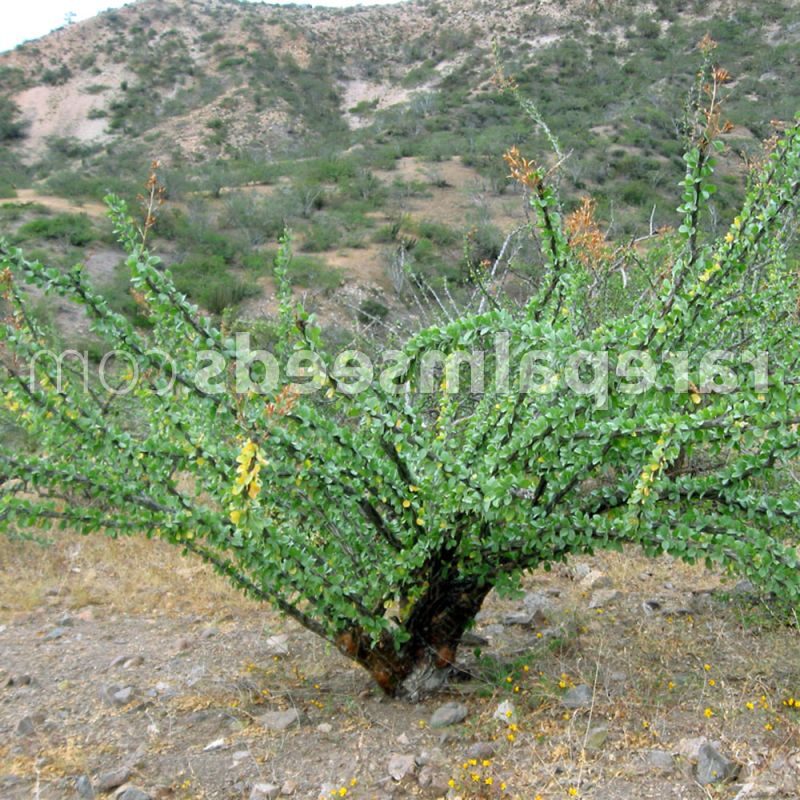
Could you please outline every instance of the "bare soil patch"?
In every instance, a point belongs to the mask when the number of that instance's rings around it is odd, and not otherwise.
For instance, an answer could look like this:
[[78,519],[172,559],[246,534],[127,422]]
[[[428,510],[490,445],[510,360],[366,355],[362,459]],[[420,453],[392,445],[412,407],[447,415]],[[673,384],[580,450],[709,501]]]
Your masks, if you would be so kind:
[[[797,798],[800,781],[800,712],[794,704],[800,684],[799,633],[772,620],[767,607],[740,595],[733,601],[720,592],[719,576],[662,559],[648,562],[634,553],[583,559],[553,572],[528,575],[523,599],[489,598],[474,631],[485,644],[462,646],[461,659],[471,678],[416,706],[388,700],[353,666],[328,645],[271,612],[241,598],[207,570],[160,543],[64,535],[46,551],[33,544],[4,542],[0,551],[0,795],[5,798],[73,798],[81,775],[96,786],[116,769],[153,798],[248,798],[255,783],[271,783],[298,798],[342,796],[357,798],[593,798],[603,800],[638,798]],[[739,766],[733,783],[700,786],[692,752],[700,736]],[[466,705],[466,720],[442,729],[430,727],[431,712],[447,701]],[[264,727],[264,713],[297,710],[300,721],[279,732]],[[589,702],[571,709],[566,702],[577,686],[588,692]],[[513,717],[493,718],[502,702],[511,703]],[[409,769],[398,781],[389,775],[400,765]],[[122,703],[109,700],[111,690],[122,691]],[[478,742],[487,756],[472,760]],[[535,604],[541,611],[524,620]]]

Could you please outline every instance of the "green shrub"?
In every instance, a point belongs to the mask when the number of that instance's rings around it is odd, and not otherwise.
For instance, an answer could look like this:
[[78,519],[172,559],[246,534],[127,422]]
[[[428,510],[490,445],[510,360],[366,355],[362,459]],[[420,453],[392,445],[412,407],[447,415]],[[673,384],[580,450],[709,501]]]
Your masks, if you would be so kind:
[[17,232],[17,238],[21,241],[28,241],[40,239],[51,240],[60,240],[76,247],[85,246],[96,239],[96,235],[89,217],[84,214],[74,214],[64,213],[55,216],[31,220],[23,224]]
[[342,229],[332,221],[327,219],[315,219],[304,233],[302,244],[302,249],[307,252],[318,252],[330,250],[336,247],[340,242],[342,238]]
[[24,134],[25,127],[23,122],[18,119],[20,113],[20,109],[10,98],[0,95],[0,142],[9,141],[22,138]]
[[340,286],[342,282],[342,275],[339,270],[330,267],[321,260],[311,256],[293,255],[288,268],[288,279],[294,285],[317,290],[330,291]]

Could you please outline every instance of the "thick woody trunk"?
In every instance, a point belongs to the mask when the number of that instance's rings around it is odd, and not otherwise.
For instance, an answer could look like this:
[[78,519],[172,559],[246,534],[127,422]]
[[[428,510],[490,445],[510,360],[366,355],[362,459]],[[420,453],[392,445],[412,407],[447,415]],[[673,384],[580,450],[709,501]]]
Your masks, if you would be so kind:
[[415,701],[441,688],[454,672],[456,652],[462,636],[474,618],[492,587],[488,584],[478,585],[475,581],[441,579],[433,582],[422,596],[417,600],[403,624],[409,638],[398,651],[390,635],[375,645],[362,631],[348,631],[340,636],[338,642],[341,649],[367,669],[386,694]]

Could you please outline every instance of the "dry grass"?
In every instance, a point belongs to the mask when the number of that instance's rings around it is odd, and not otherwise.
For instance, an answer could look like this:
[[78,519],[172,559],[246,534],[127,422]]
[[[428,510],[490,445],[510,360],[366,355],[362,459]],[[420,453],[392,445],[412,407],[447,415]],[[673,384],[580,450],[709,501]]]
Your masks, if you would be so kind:
[[74,533],[57,531],[51,534],[51,543],[43,546],[35,542],[0,540],[0,595],[4,598],[0,610],[0,617],[31,611],[47,602],[49,596],[60,596],[69,610],[97,606],[137,613],[175,614],[186,613],[224,615],[234,609],[254,607],[207,566],[192,558],[183,557],[178,549],[164,542],[141,537],[112,539],[100,534],[82,536]]

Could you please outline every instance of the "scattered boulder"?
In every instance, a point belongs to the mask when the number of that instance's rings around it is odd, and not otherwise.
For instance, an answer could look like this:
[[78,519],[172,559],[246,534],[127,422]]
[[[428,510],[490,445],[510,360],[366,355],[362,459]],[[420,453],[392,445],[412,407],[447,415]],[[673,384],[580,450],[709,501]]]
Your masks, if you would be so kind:
[[590,599],[589,605],[589,609],[593,609],[604,608],[618,599],[621,595],[620,591],[613,589],[599,589],[601,590],[594,591]]
[[491,742],[481,741],[471,745],[466,752],[466,758],[469,759],[484,760],[491,759],[495,756],[496,752],[495,746]]
[[509,700],[503,700],[498,706],[493,715],[493,719],[506,723],[515,723],[517,719],[514,703]]
[[451,702],[441,706],[434,711],[429,723],[431,728],[441,728],[460,723],[464,721],[468,714],[468,709],[464,704],[456,702]]
[[443,770],[432,765],[426,765],[420,770],[417,781],[421,788],[430,789],[433,794],[438,797],[447,795],[450,789],[448,782],[450,778],[448,774]]
[[275,800],[281,793],[281,787],[277,785],[268,783],[257,783],[252,786],[251,791],[249,796],[249,800]]
[[679,741],[677,747],[677,753],[684,758],[692,762],[697,761],[701,749],[709,740],[705,737],[694,737],[692,738],[684,738]]
[[43,715],[29,715],[20,719],[16,727],[16,733],[18,736],[25,737],[32,736],[36,731],[37,727],[43,723],[44,719]]
[[61,638],[69,632],[68,628],[64,626],[57,626],[48,632],[44,637],[44,641],[49,641],[56,640]]
[[289,638],[288,634],[271,635],[266,641],[265,646],[265,655],[269,657],[283,657],[289,655],[289,651],[288,642]]
[[316,728],[320,733],[327,734],[331,733],[334,727],[329,723],[319,723]]
[[78,796],[83,800],[93,800],[96,796],[93,786],[89,777],[85,775],[81,775],[75,782],[75,789]]
[[671,772],[675,767],[675,760],[673,755],[667,751],[656,749],[652,749],[645,752],[644,756],[646,764],[652,769],[664,772]]
[[587,750],[596,751],[601,750],[608,739],[609,733],[609,729],[607,725],[599,725],[590,729],[587,733],[585,741],[585,746]]
[[114,692],[111,696],[112,704],[118,706],[124,706],[131,702],[135,694],[134,688],[130,686],[127,686]]
[[219,750],[224,749],[226,745],[226,740],[223,738],[219,738],[207,744],[203,749],[203,752],[211,752]]
[[139,788],[134,786],[128,786],[122,788],[115,796],[115,800],[153,800],[151,795]]
[[282,784],[281,789],[281,796],[293,796],[297,791],[298,786],[296,782],[291,780],[287,780]]
[[396,782],[400,782],[408,775],[413,774],[416,767],[415,759],[413,755],[399,754],[391,754],[388,765],[388,775]]
[[292,708],[284,711],[278,711],[268,712],[258,717],[257,722],[263,727],[269,730],[281,732],[296,724],[300,724],[300,715],[297,709]]
[[580,580],[580,585],[583,589],[590,590],[594,590],[609,589],[612,585],[611,579],[601,571],[594,569],[590,569]]
[[131,768],[126,765],[115,770],[105,772],[98,775],[96,782],[96,787],[99,792],[104,793],[121,786],[127,782],[132,772]]
[[542,614],[546,614],[548,610],[552,609],[552,600],[545,592],[527,592],[523,599],[523,604],[526,609],[532,612],[540,611]]
[[591,707],[593,696],[592,688],[584,684],[570,688],[561,699],[561,702],[564,707],[570,709],[577,709]]
[[732,780],[739,774],[740,765],[726,757],[710,743],[705,743],[699,750],[696,769],[697,780],[702,785],[725,782]]
[[32,685],[32,677],[28,674],[21,674],[19,675],[13,675],[8,678],[6,682],[6,687],[19,687]]

